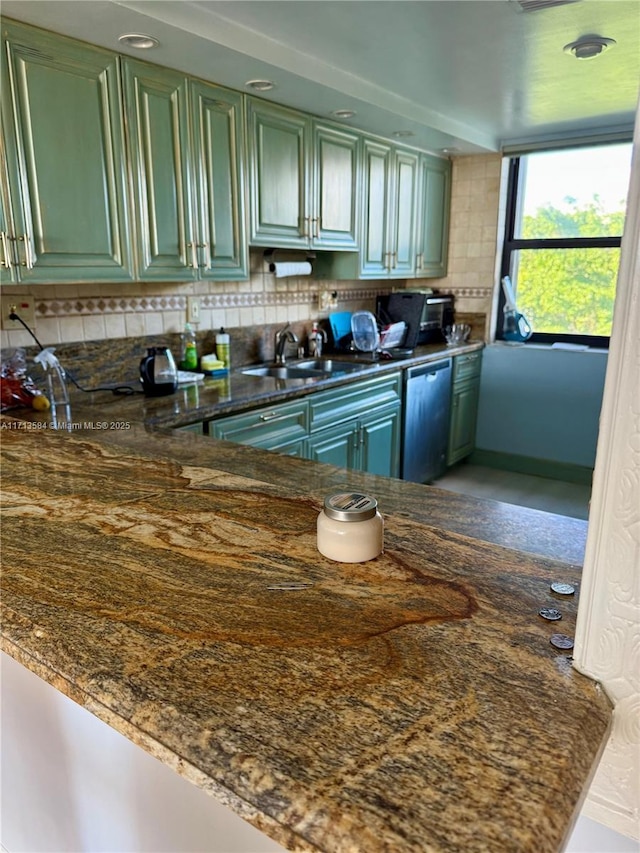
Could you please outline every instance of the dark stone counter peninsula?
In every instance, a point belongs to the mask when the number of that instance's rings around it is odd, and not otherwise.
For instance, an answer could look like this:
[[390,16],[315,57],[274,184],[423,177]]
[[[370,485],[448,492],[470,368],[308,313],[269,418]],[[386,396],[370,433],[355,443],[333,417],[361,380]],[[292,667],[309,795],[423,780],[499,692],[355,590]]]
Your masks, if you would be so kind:
[[[182,400],[115,399],[77,403],[77,422],[128,420],[130,429],[56,430],[2,417],[2,648],[7,654],[292,851],[425,851],[558,852],[571,830],[610,724],[611,705],[599,686],[572,669],[570,654],[551,645],[553,634],[573,635],[581,569],[569,540],[583,541],[585,524],[521,508],[449,494],[434,488],[347,471],[183,432],[153,430],[186,422],[182,409],[171,424],[170,408]],[[344,564],[327,561],[316,549],[316,518],[326,493],[338,486],[375,494],[386,522],[384,554],[366,564]],[[549,589],[554,580],[574,584],[576,595],[560,596]],[[544,607],[560,609],[562,621],[549,623],[538,614]],[[289,591],[276,587],[293,582],[306,585]]]

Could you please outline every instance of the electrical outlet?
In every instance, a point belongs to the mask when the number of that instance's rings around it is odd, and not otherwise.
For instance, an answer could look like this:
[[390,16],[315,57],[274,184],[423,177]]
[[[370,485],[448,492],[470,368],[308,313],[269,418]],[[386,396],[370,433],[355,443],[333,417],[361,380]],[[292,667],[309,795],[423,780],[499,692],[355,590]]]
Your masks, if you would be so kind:
[[196,296],[189,296],[187,299],[187,322],[194,324],[198,324],[200,321],[200,299]]
[[16,330],[20,329],[24,330],[24,326],[19,322],[8,317],[12,313],[16,313],[23,321],[27,325],[33,330],[35,326],[35,311],[34,304],[35,300],[32,296],[14,295],[3,295],[1,298],[1,314],[2,328],[6,330]]
[[338,307],[338,297],[336,291],[321,291],[318,296],[318,309],[321,311],[336,310]]

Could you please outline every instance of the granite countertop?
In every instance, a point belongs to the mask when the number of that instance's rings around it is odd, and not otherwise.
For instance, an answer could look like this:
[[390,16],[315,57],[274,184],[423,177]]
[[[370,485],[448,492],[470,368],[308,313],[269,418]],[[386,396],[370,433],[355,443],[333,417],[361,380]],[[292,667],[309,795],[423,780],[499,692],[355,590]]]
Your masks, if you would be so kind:
[[[176,393],[165,397],[151,398],[136,394],[131,397],[113,397],[103,392],[79,396],[72,387],[73,401],[83,407],[97,407],[114,418],[120,418],[138,423],[144,422],[150,429],[163,427],[174,428],[300,397],[348,383],[403,369],[421,363],[481,350],[485,343],[478,341],[471,341],[454,347],[437,344],[418,346],[411,357],[402,359],[382,359],[372,362],[370,358],[343,353],[326,356],[360,366],[357,370],[320,377],[311,375],[305,378],[283,380],[270,377],[260,377],[243,374],[240,367],[234,369],[224,378],[205,377],[202,383],[180,386]],[[128,383],[133,389],[139,389],[139,378],[135,377]],[[295,365],[296,359],[289,359],[287,363]]]
[[[610,724],[611,706],[599,686],[572,669],[570,654],[550,645],[553,633],[574,634],[578,595],[559,597],[549,589],[554,579],[580,588],[578,566],[487,541],[459,517],[472,513],[476,504],[456,495],[446,512],[434,513],[440,490],[335,469],[189,434],[160,435],[135,425],[125,431],[71,433],[40,429],[3,430],[3,647],[6,652],[291,850],[396,852],[407,851],[558,851],[570,830]],[[315,520],[326,490],[340,481],[355,488],[376,489],[386,523],[385,554],[367,564],[347,565],[325,560],[315,548]],[[267,587],[290,580],[314,584],[294,593]],[[563,620],[549,623],[538,614],[541,607],[558,607]],[[422,505],[429,494],[433,516]]]

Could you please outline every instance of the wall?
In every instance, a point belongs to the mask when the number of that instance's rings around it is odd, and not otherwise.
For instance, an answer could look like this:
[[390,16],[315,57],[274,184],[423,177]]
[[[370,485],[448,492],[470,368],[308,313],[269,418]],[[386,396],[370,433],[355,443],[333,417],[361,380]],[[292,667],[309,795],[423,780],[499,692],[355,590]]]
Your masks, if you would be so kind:
[[631,178],[621,256],[594,478],[574,653],[575,665],[582,672],[600,682],[614,704],[613,725],[609,742],[595,774],[584,809],[589,816],[640,841],[640,424],[640,106],[636,118]]
[[[189,295],[201,296],[201,331],[206,329],[247,327],[291,321],[307,322],[318,317],[317,300],[319,285],[313,278],[276,279],[269,271],[261,250],[251,250],[250,280],[243,282],[165,284],[151,283],[12,286],[3,284],[3,294],[30,294],[35,297],[37,337],[45,344],[103,340],[181,332],[186,318],[186,300]],[[449,275],[445,279],[414,280],[411,285],[432,287],[455,293],[458,311],[488,314],[491,306],[494,276],[501,156],[492,154],[455,159],[453,165]],[[388,291],[400,282],[323,282],[322,289],[338,290],[340,310],[374,309],[376,293]],[[3,331],[0,338],[0,347],[30,346],[32,341],[24,330]]]
[[478,449],[594,468],[600,413],[608,352],[603,350],[571,351],[532,345],[514,345],[495,343],[484,350],[476,443]]

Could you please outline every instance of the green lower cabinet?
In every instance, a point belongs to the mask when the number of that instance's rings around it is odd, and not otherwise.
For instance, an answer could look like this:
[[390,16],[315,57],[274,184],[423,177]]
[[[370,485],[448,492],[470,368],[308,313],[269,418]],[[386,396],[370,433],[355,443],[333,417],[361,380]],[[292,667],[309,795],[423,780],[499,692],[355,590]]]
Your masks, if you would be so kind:
[[310,417],[311,431],[308,443],[309,458],[353,470],[357,470],[388,476],[398,476],[400,453],[401,394],[402,390],[401,373],[397,372],[315,394],[310,399]]
[[450,426],[447,457],[447,465],[453,465],[471,454],[475,447],[475,440],[480,387],[480,377],[482,353],[479,351],[456,357],[453,364],[453,378]]
[[378,475],[392,477],[399,477],[399,471],[401,436],[400,430],[401,420],[401,406],[398,404],[360,420],[360,462],[358,466],[359,470]]
[[209,434],[215,437],[264,449],[285,452],[289,455],[300,455],[303,445],[290,453],[292,443],[305,441],[308,433],[308,401],[302,400],[259,409],[209,422]]
[[384,476],[397,477],[399,469],[400,443],[400,405],[398,404],[368,416],[354,419],[320,431],[311,435],[308,441],[308,457],[314,461],[327,463],[351,470],[357,470]]
[[357,420],[345,422],[312,435],[308,440],[307,458],[317,462],[325,463],[348,469],[354,469],[358,467],[357,463],[359,447],[359,425]]
[[288,455],[330,464],[350,470],[357,470],[396,478],[399,474],[401,406],[401,376],[399,372],[312,394],[307,398],[209,421],[205,433],[219,439],[224,439]]

